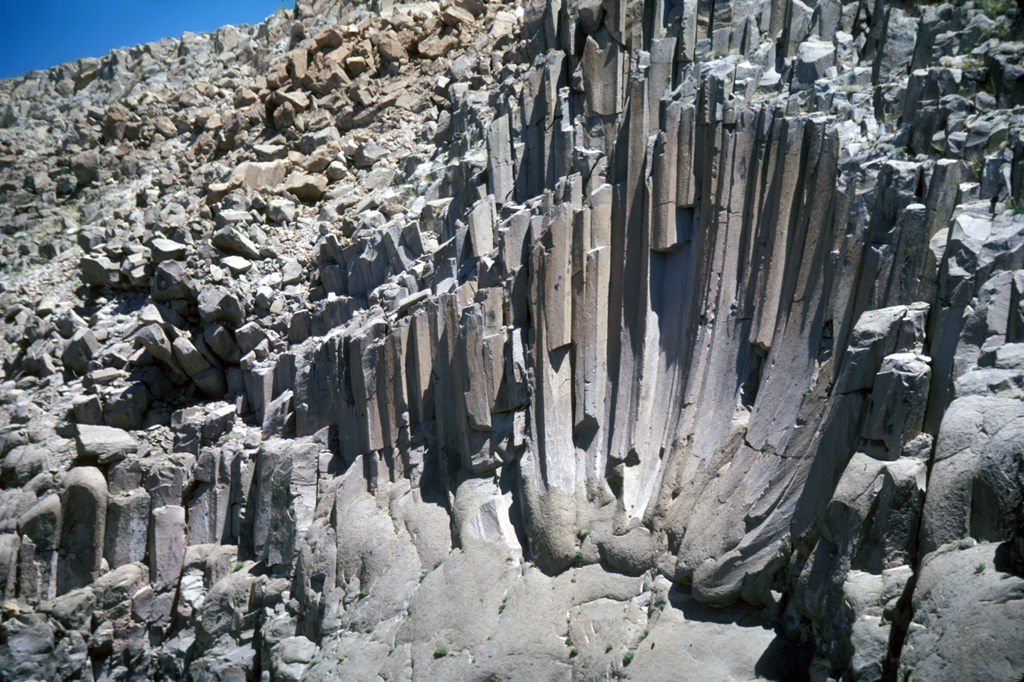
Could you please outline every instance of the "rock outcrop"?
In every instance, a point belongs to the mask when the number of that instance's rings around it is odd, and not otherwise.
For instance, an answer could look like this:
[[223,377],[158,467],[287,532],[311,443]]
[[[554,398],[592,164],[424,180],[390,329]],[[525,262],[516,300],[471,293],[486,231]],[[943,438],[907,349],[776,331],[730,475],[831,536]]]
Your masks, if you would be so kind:
[[1024,15],[1008,2],[920,5],[876,3],[586,1],[373,3],[303,0],[261,23],[128,48],[0,82],[0,308],[4,312],[0,432],[0,679],[25,680],[607,679],[1020,680],[1024,660]]

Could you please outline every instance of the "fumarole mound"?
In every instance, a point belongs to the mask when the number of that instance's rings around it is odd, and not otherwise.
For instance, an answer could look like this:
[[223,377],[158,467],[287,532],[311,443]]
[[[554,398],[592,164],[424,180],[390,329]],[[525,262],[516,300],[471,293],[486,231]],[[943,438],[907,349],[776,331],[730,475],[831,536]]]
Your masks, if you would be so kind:
[[446,0],[438,2],[304,0],[262,22],[128,48],[0,83],[0,681],[574,680],[703,681],[774,680],[1020,682],[1024,668],[1024,10],[1002,0],[941,4],[855,0]]

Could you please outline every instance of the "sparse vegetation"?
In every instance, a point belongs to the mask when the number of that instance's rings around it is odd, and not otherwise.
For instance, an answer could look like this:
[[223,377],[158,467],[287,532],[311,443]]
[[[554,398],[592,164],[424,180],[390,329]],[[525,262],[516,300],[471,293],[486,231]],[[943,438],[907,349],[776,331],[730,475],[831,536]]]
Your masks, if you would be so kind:
[[446,648],[442,647],[438,647],[434,649],[433,655],[435,659],[440,658],[447,656],[449,652]]

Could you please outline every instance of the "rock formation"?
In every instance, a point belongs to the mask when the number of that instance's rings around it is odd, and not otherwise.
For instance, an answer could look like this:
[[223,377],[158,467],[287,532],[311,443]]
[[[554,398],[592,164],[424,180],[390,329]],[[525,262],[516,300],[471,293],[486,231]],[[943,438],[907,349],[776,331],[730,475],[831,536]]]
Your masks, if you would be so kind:
[[128,48],[0,82],[0,231],[3,382],[0,390],[0,678],[7,680],[912,680],[1020,680],[1024,672],[1024,21],[1015,5],[987,0],[951,5],[785,0],[543,0],[517,5],[477,0],[413,3],[304,0],[261,23]]

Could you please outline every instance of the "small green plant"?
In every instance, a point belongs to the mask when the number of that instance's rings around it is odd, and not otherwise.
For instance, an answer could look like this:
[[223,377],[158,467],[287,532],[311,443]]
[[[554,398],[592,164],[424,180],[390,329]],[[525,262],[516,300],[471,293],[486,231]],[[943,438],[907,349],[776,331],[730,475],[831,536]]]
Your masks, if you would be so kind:
[[244,564],[245,563],[241,561],[237,561],[233,564],[232,569],[232,573],[237,572],[243,568]]
[[973,153],[966,158],[975,178],[980,181],[984,172],[985,158],[983,154],[979,153]]
[[663,612],[665,607],[665,602],[659,602],[656,606],[659,612]]
[[444,657],[448,655],[448,649],[441,647],[436,647],[433,653],[434,658],[440,658]]
[[506,592],[500,605],[499,604],[498,613],[500,614],[504,611],[507,605],[508,596],[507,592]]
[[372,626],[367,626],[365,629],[365,633],[368,634],[372,633],[374,631],[374,627]]
[[991,18],[997,19],[1011,12],[1013,8],[1012,3],[1007,0],[978,0],[975,5]]
[[986,566],[983,562],[976,564],[974,571],[975,575],[980,574],[984,572],[986,567]]
[[578,549],[575,552],[575,559],[578,561],[582,560],[583,556],[582,550]]
[[578,530],[577,534],[578,540],[582,541],[586,539],[590,533],[590,529],[585,527]]
[[364,590],[359,590],[356,595],[356,599],[361,599],[367,596],[367,592]]
[[608,653],[612,651],[613,647],[613,645],[611,644],[607,644],[605,648],[605,653]]
[[570,647],[574,646],[573,645],[573,641],[571,637],[572,636],[566,636],[564,640],[564,642],[565,646]]
[[388,655],[391,655],[396,650],[394,646],[390,646],[388,651]]
[[442,563],[442,560],[436,560],[433,565],[433,569],[437,569]]
[[575,647],[574,647],[570,649],[569,654],[569,658],[573,658],[577,656],[579,652],[577,648]]
[[622,660],[623,666],[627,666],[631,663],[633,659],[635,654],[631,651],[627,651],[623,656]]
[[646,638],[649,634],[649,628],[644,628],[641,632],[641,640]]

